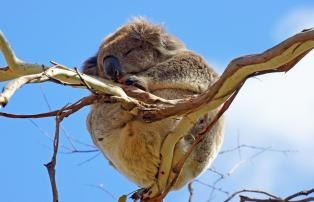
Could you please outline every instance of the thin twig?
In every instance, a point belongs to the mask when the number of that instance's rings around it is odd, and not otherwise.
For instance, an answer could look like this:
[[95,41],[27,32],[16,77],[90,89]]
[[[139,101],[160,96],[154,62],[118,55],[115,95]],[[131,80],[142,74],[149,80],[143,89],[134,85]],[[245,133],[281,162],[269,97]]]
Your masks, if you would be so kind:
[[251,198],[247,196],[244,196],[240,195],[240,202],[305,202],[314,201],[314,197],[310,197],[297,200],[294,198],[302,196],[307,196],[314,193],[314,187],[313,189],[302,191],[296,193],[289,196],[284,199],[283,199],[272,194],[270,194],[264,191],[256,190],[249,190],[245,189],[234,193],[223,202],[227,202],[229,201],[237,195],[241,193],[256,193],[265,195],[271,198],[266,199],[263,199]]
[[[102,96],[100,95],[90,95],[79,100],[75,103],[66,107],[64,110],[67,111],[68,114],[70,114],[80,109],[85,106],[87,106],[93,104],[96,100],[101,99]],[[12,114],[8,113],[0,112],[0,116],[3,116],[9,118],[43,118],[57,116],[60,110],[57,110],[53,111],[44,113],[27,115],[22,115]]]
[[303,191],[301,191],[296,193],[292,195],[287,197],[287,198],[284,199],[288,201],[290,200],[300,196],[304,196],[305,195],[306,196],[310,194],[314,193],[314,188],[309,190]]
[[233,148],[220,151],[219,154],[220,155],[235,151],[237,151],[242,148],[245,148],[259,150],[263,150],[267,149],[269,151],[281,153],[285,154],[288,153],[299,152],[296,150],[286,150],[274,149],[267,147],[268,148],[264,147],[256,146],[252,145],[243,144],[239,145]]
[[98,153],[97,153],[91,157],[77,164],[77,166],[80,166],[88,162],[89,162],[97,157],[102,153],[98,151]]
[[192,187],[193,182],[191,182],[188,184],[189,198],[188,202],[192,202],[193,192],[193,185]]
[[91,85],[87,85],[89,84],[82,78],[81,74],[76,67],[74,69],[82,82],[89,91],[94,94],[97,94],[97,92],[93,90],[90,86]]
[[[140,120],[159,120],[174,115],[180,116],[195,109],[199,109],[203,111],[209,111],[224,103],[222,110],[215,117],[217,121],[221,115],[230,105],[242,85],[248,78],[263,74],[275,72],[287,72],[311,50],[314,46],[314,30],[312,29],[300,33],[288,39],[274,47],[260,54],[246,56],[238,58],[232,61],[218,81],[213,85],[203,94],[190,99],[180,100],[171,105],[163,105],[151,107],[150,109],[145,108],[145,103],[141,103],[137,100],[130,97],[118,86],[85,75],[81,75],[88,84],[92,86],[95,90],[116,96],[119,101],[129,104],[135,104],[135,106],[142,106],[142,108],[137,108],[133,111]],[[72,70],[57,64],[59,68],[51,68],[44,70],[46,75],[43,74],[42,66],[38,65],[28,64],[18,61],[1,32],[0,37],[1,50],[4,54],[8,53],[5,57],[9,67],[4,69],[0,69],[0,81],[9,80],[13,78],[19,78],[10,86],[13,88],[7,88],[0,96],[0,105],[5,105],[16,91],[19,88],[23,85],[30,82],[42,82],[53,79],[65,84],[69,84],[73,86],[80,85],[80,77]],[[161,201],[168,193],[176,181],[187,157],[191,154],[196,145],[204,138],[204,133],[200,133],[194,142],[188,153],[179,162],[173,169],[175,176],[162,195],[157,201]],[[80,109],[80,107],[67,110],[62,112],[62,118],[66,117]],[[215,122],[212,122],[205,131],[210,129]],[[15,64],[10,65],[10,60],[15,60]],[[17,70],[13,72],[7,71],[13,69]],[[170,142],[174,146],[177,142]],[[22,77],[20,75],[29,75]],[[39,70],[40,74],[36,74]],[[32,69],[35,69],[32,74]],[[34,68],[40,66],[40,68]]]
[[[72,150],[77,150],[77,149],[72,141],[71,137],[70,136],[62,125],[61,123],[60,126],[60,127],[62,131],[67,139],[71,146]],[[42,86],[40,86],[40,90],[45,102],[47,106],[49,111],[52,111],[52,108],[48,100],[48,98],[45,92],[44,91]],[[37,128],[41,131],[43,131],[35,122],[31,120],[34,125],[36,125]],[[66,149],[71,151],[71,149],[67,148]],[[63,146],[64,148],[66,147],[64,146]]]
[[[49,176],[51,184],[53,196],[53,202],[58,202],[58,193],[56,181],[55,176],[56,171],[55,170],[56,165],[57,161],[57,156],[59,145],[59,138],[60,124],[61,122],[64,118],[69,116],[85,106],[86,106],[86,102],[86,101],[90,101],[91,100],[90,99],[81,99],[72,105],[63,107],[64,108],[60,109],[56,115],[56,124],[55,135],[53,145],[53,155],[51,161],[45,165],[48,171]],[[87,103],[91,104],[93,103],[88,102]],[[95,100],[91,99],[93,102]]]
[[281,198],[276,196],[272,194],[270,194],[264,191],[258,190],[252,190],[245,189],[235,192],[224,201],[224,202],[228,202],[229,201],[237,195],[241,193],[256,193],[263,194],[270,197],[274,199],[282,200]]
[[[39,130],[39,132],[49,139],[49,140],[53,142],[54,140],[49,133],[45,131],[41,128],[40,127],[34,120],[30,119],[28,119],[31,124],[37,129]],[[71,150],[72,152],[72,149],[62,144],[60,145],[61,147],[62,148],[70,152]],[[61,123],[60,126],[61,128]]]
[[216,191],[218,191],[226,195],[229,195],[229,192],[222,189],[223,188],[218,188],[209,184],[203,182],[199,180],[193,180],[196,182],[202,185],[210,188]]
[[56,173],[55,168],[57,161],[57,156],[59,144],[59,125],[63,118],[61,116],[62,113],[65,107],[61,109],[56,116],[56,122],[55,135],[53,145],[53,154],[50,162],[44,165],[47,168],[51,184],[53,198],[53,202],[58,202],[59,200],[57,185],[56,181],[55,176]]
[[117,197],[115,196],[110,192],[106,189],[105,189],[103,184],[96,185],[92,185],[88,184],[89,185],[85,185],[87,186],[100,189],[101,190],[109,196],[114,200],[116,201]]

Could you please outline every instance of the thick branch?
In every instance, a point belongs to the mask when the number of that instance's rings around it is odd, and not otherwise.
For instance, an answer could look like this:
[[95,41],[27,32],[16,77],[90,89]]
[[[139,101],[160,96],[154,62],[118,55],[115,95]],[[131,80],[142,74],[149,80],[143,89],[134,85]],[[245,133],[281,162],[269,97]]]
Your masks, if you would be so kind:
[[48,68],[43,65],[33,64],[24,63],[24,62],[17,58],[14,52],[7,41],[4,35],[0,29],[0,49],[3,54],[6,61],[8,65],[8,67],[2,68],[0,68],[0,81],[2,81],[11,80],[19,77],[25,75],[34,74],[42,72],[44,68]]
[[143,111],[141,116],[148,117],[152,120],[156,120],[175,115],[180,115],[192,111],[197,110],[197,108],[203,108],[208,111],[216,108],[227,100],[243,81],[251,77],[268,73],[279,72],[287,72],[310,51],[314,48],[314,29],[309,29],[290,38],[260,54],[250,55],[245,56],[232,60],[218,81],[213,85],[202,95],[185,100],[178,101],[175,105],[160,108],[156,111]]
[[[300,33],[288,39],[276,46],[260,54],[244,56],[233,60],[228,66],[219,80],[213,85],[202,95],[188,99],[178,100],[164,103],[165,99],[157,99],[161,104],[155,107],[137,111],[139,119],[152,120],[158,120],[175,115],[181,115],[191,111],[195,111],[198,108],[204,108],[204,110],[208,111],[216,108],[226,101],[240,84],[248,78],[258,75],[274,72],[285,72],[292,68],[296,63],[314,47],[314,30],[310,29]],[[103,79],[101,80],[90,77],[82,74],[82,77],[94,90],[108,94],[120,97],[125,101],[132,102],[131,100],[118,85]],[[54,79],[59,81],[63,84],[75,85],[79,85],[83,86],[81,79],[74,70],[58,65],[45,71],[45,74],[48,75],[49,79]],[[143,92],[135,94],[131,92],[135,89],[125,88],[126,93],[137,97],[140,101],[145,97],[150,94]],[[32,82],[42,82],[47,80],[46,75],[41,75],[41,79]],[[2,48],[8,46],[7,41],[5,44],[1,44]],[[4,102],[9,99],[2,99],[0,94],[0,101]],[[25,69],[24,75],[28,74]],[[1,50],[10,50],[10,48],[4,49]],[[23,69],[21,66],[17,69]]]
[[16,91],[24,85],[28,83],[39,83],[47,81],[51,81],[65,85],[68,85],[76,87],[80,87],[84,88],[85,84],[81,80],[82,77],[86,83],[96,92],[98,92],[115,96],[117,100],[118,99],[127,103],[137,103],[137,101],[132,98],[128,97],[124,91],[121,88],[105,82],[83,74],[81,75],[77,74],[77,72],[71,69],[66,68],[62,66],[57,65],[50,68],[41,73],[37,74],[22,76],[12,81],[5,87],[0,95],[0,106],[5,106]]
[[[277,72],[285,72],[289,70],[311,50],[314,48],[314,30],[310,29],[302,32],[284,41],[278,45],[260,54],[244,56],[233,60],[228,66],[218,81],[211,86],[204,94],[186,99],[168,101],[145,92],[129,87],[122,86],[103,79],[96,79],[60,65],[56,64],[52,68],[47,68],[40,65],[26,64],[19,60],[9,46],[2,33],[0,35],[0,46],[9,67],[0,69],[0,81],[10,80],[17,77],[4,90],[0,97],[0,105],[5,105],[16,91],[18,89],[25,84],[52,81],[65,85],[70,85],[76,87],[88,88],[94,92],[112,95],[117,100],[127,105],[126,109],[128,109],[139,119],[153,121],[163,119],[172,116],[179,116],[186,115],[188,121],[182,121],[174,132],[168,135],[162,146],[161,151],[162,154],[161,169],[167,173],[159,178],[159,184],[163,192],[165,187],[169,190],[169,176],[172,165],[173,148],[177,141],[185,135],[185,131],[192,127],[199,117],[211,110],[218,108],[235,94],[239,88],[248,78],[268,73]],[[158,194],[154,185],[151,196]]]

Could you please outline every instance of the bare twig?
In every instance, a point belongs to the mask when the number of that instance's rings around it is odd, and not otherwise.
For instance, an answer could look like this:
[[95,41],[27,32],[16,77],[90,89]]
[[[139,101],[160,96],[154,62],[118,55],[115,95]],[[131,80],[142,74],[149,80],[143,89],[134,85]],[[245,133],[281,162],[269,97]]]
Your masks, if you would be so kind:
[[[95,101],[105,97],[107,96],[97,95],[91,95],[81,99],[75,103],[64,108],[64,111],[66,111],[67,116],[77,111],[83,107],[93,104]],[[27,115],[19,115],[1,112],[0,111],[0,116],[3,116],[9,118],[43,118],[57,116],[60,110],[57,110],[53,111],[44,113]]]
[[[53,142],[54,140],[54,138],[48,133],[41,128],[39,126],[34,120],[30,119],[28,119],[31,124],[39,130],[39,132],[49,139],[49,140]],[[67,146],[61,144],[59,147],[61,146],[62,148],[70,152],[72,151],[72,149],[68,147],[65,147]],[[61,128],[61,123],[60,126]]]
[[58,202],[59,200],[57,185],[55,177],[55,172],[56,174],[55,168],[57,161],[57,156],[59,145],[59,130],[60,122],[61,122],[63,118],[61,116],[62,112],[64,109],[64,108],[60,110],[56,116],[56,122],[55,135],[53,145],[53,154],[50,162],[44,165],[47,168],[51,184],[53,198],[53,202]]
[[274,195],[268,193],[264,191],[258,190],[252,190],[244,189],[239,191],[238,191],[234,193],[225,200],[224,202],[228,202],[229,201],[237,195],[241,193],[256,193],[263,194],[272,198],[272,199],[276,199],[281,200],[281,198]]
[[209,184],[206,183],[199,180],[194,180],[194,182],[196,182],[204,186],[211,188],[211,189],[222,193],[226,195],[229,195],[229,192],[225,190],[221,189],[223,188],[218,188]]
[[264,195],[270,198],[265,199],[259,199],[246,196],[240,195],[240,202],[305,202],[314,201],[314,197],[309,197],[297,200],[294,198],[302,196],[307,196],[314,193],[314,188],[312,189],[298,192],[287,197],[283,199],[282,198],[269,193],[264,191],[256,190],[249,190],[245,189],[234,193],[223,202],[227,202],[234,198],[236,196],[241,193],[255,193]]
[[[248,78],[263,74],[274,72],[285,72],[289,70],[311,50],[314,46],[314,29],[309,29],[308,31],[302,32],[288,39],[276,46],[260,54],[246,56],[235,59],[230,63],[219,80],[214,85],[209,88],[207,92],[202,95],[188,99],[174,101],[175,104],[162,105],[161,107],[142,110],[139,110],[138,115],[138,119],[153,120],[158,120],[175,115],[181,115],[187,112],[197,110],[200,108],[209,111],[216,108],[226,101],[238,87],[242,83]],[[127,102],[136,102],[136,101],[127,96],[122,89],[115,84],[106,80],[98,80],[83,74],[81,74],[82,77],[90,87],[97,91],[120,97],[122,99]],[[44,71],[50,78],[54,78],[64,83],[73,85],[81,83],[81,80],[75,71],[58,65],[54,68],[50,68]],[[2,99],[0,95],[0,101],[5,102],[9,100],[4,96]],[[2,46],[10,46],[6,43],[3,43]],[[46,79],[36,82],[42,82],[48,80]],[[159,103],[160,102],[165,99],[158,99]],[[142,93],[137,93],[138,96],[144,94]]]
[[[124,88],[124,90],[118,85],[106,80],[96,79],[83,74],[79,74],[75,71],[58,64],[50,68],[40,65],[28,64],[23,62],[16,57],[2,33],[0,33],[0,47],[7,61],[8,67],[0,69],[0,81],[16,79],[11,82],[0,95],[0,105],[4,106],[16,91],[25,84],[49,81],[54,81],[66,85],[85,88],[88,86],[96,92],[108,94],[118,101],[128,106],[127,109],[136,116],[139,120],[152,121],[163,119],[172,116],[179,116],[184,115],[189,118],[189,123],[182,121],[172,134],[164,142],[161,149],[162,155],[161,168],[166,174],[162,176],[158,176],[159,184],[162,189],[162,193],[150,201],[161,201],[167,194],[175,183],[178,177],[186,159],[191,153],[198,143],[203,139],[205,134],[219,118],[222,114],[229,106],[244,82],[249,78],[268,73],[277,72],[287,72],[312,49],[314,48],[314,29],[308,29],[284,41],[278,45],[260,54],[244,56],[231,61],[221,77],[204,94],[186,99],[168,101],[148,93],[130,88]],[[192,127],[194,122],[201,116],[209,111],[219,108],[223,103],[223,106],[211,124],[207,127],[205,131],[198,135],[191,148],[187,153],[176,165],[172,165],[173,148],[177,141],[184,136],[183,132]],[[75,112],[80,108],[72,108],[62,114],[63,118]],[[31,118],[45,117],[50,116],[53,114],[42,114]],[[175,178],[168,180],[171,169]],[[9,117],[12,115],[4,114],[0,114]],[[22,116],[13,118],[27,118]],[[85,83],[87,84],[82,85],[82,79]],[[53,112],[54,116],[59,112]],[[131,93],[134,98],[129,96]],[[159,193],[154,193],[153,196]]]
[[276,149],[269,147],[263,147],[251,145],[243,144],[241,144],[233,148],[220,151],[219,154],[220,155],[235,151],[237,151],[242,148],[245,148],[257,150],[262,150],[260,151],[266,150],[274,152],[282,153],[285,154],[295,152],[299,152],[296,150],[286,150]]
[[[313,194],[314,192],[314,188],[309,190],[303,191],[301,191],[296,193],[292,195],[287,197],[287,198],[284,199],[287,201],[288,201],[297,197],[302,196],[306,196],[310,194]],[[312,199],[313,200],[314,202],[314,199]]]
[[193,183],[194,182],[191,182],[188,184],[189,198],[188,202],[192,202],[193,194],[193,185],[192,187]]
[[96,94],[98,93],[94,91],[82,77],[80,72],[79,72],[77,68],[74,68],[74,69],[82,82],[89,91],[94,94]]
[[60,124],[64,118],[69,116],[87,105],[93,103],[94,101],[93,96],[90,96],[83,99],[81,99],[72,105],[63,107],[63,108],[59,110],[55,116],[56,116],[56,124],[55,135],[53,145],[53,155],[51,161],[45,165],[48,171],[50,179],[52,189],[53,197],[53,202],[58,202],[58,193],[56,181],[55,176],[55,169],[57,161],[57,156],[59,145],[59,138]]
[[114,200],[116,201],[117,197],[115,196],[105,188],[103,184],[98,184],[100,185],[87,185],[87,186],[100,189],[101,190],[109,196]]
[[41,114],[33,115],[18,115],[1,113],[0,115],[1,115],[12,118],[40,118],[54,116],[56,117],[56,124],[55,135],[53,143],[53,154],[50,162],[46,164],[45,165],[48,171],[49,176],[52,188],[53,202],[58,202],[58,192],[57,185],[55,177],[56,173],[55,169],[57,161],[57,155],[59,146],[59,142],[60,124],[63,119],[68,116],[82,108],[88,105],[93,104],[97,97],[99,98],[100,95],[92,95],[87,97],[86,97],[69,106],[66,106],[59,110],[58,110],[51,112]]
[[233,148],[224,150],[219,154],[224,154],[232,152],[236,152],[242,148],[246,148],[258,151],[254,153],[250,156],[244,159],[243,159],[242,155],[243,154],[239,155],[239,161],[234,164],[225,174],[217,171],[213,167],[208,169],[208,170],[216,175],[217,175],[217,179],[216,179],[210,184],[202,182],[198,180],[195,180],[195,182],[199,182],[199,183],[209,187],[211,190],[210,195],[208,201],[211,201],[215,192],[217,191],[229,195],[228,191],[224,191],[219,187],[217,187],[218,183],[219,183],[223,180],[229,177],[243,164],[253,160],[253,159],[262,154],[265,152],[276,152],[285,154],[290,153],[296,151],[290,150],[285,150],[275,149],[271,147],[263,147],[255,146],[244,144],[240,144],[239,138],[237,138],[237,146]]
[[88,162],[89,162],[97,157],[102,153],[98,151],[98,153],[97,153],[91,157],[77,164],[79,166],[80,166]]

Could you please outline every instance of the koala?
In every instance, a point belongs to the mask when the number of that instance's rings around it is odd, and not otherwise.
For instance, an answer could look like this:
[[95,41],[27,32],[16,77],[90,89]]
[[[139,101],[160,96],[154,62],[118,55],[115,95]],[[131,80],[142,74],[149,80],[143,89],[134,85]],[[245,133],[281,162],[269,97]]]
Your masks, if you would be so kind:
[[[96,55],[88,59],[83,65],[83,72],[94,77],[108,79],[118,83],[135,86],[165,99],[174,99],[201,94],[219,78],[218,74],[212,69],[202,57],[187,49],[181,41],[167,32],[163,27],[152,23],[143,18],[135,18],[105,38]],[[161,161],[160,152],[163,141],[167,136],[186,116],[172,117],[152,122],[145,122],[137,119],[117,102],[100,102],[93,105],[87,119],[87,127],[94,143],[117,170],[139,186],[143,188],[149,188],[157,181],[158,169]],[[176,183],[172,188],[174,190],[179,189],[198,176],[208,168],[220,149],[223,139],[223,119],[221,117],[196,148],[185,163]],[[174,154],[174,163],[178,161],[188,150],[191,146],[195,137],[208,125],[218,110],[214,110],[201,117],[191,129],[185,132],[185,136],[176,144]]]

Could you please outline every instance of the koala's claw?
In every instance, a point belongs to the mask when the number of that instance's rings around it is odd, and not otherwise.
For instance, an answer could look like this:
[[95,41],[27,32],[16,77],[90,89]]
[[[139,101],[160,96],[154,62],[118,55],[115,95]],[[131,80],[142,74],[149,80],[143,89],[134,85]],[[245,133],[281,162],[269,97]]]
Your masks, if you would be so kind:
[[127,85],[131,86],[131,85],[136,87],[142,90],[146,91],[147,89],[145,83],[139,79],[135,76],[131,76],[123,82],[125,83],[123,84]]
[[125,85],[133,85],[135,82],[136,81],[130,78],[129,77],[126,81],[125,79],[125,83],[124,81]]

